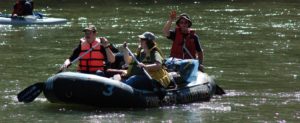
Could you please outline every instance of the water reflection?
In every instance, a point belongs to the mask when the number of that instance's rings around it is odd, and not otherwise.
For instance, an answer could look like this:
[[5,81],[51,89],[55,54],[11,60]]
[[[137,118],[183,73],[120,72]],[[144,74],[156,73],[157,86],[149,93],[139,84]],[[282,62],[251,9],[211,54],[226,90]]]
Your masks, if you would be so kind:
[[[37,1],[37,10],[42,12],[47,16],[67,18],[69,22],[63,25],[34,25],[22,26],[0,25],[0,53],[1,57],[0,70],[0,101],[4,103],[1,107],[1,117],[0,121],[9,122],[24,120],[30,122],[77,122],[181,122],[230,122],[234,121],[251,122],[296,122],[300,120],[300,112],[296,110],[300,101],[299,83],[299,33],[300,25],[298,19],[300,15],[296,5],[300,3],[292,0],[282,1],[195,1],[155,1],[121,0],[113,1],[109,0],[95,1],[73,1],[69,0],[59,1],[64,4],[59,4],[54,0]],[[99,36],[105,36],[120,48],[124,40],[128,41],[133,48],[139,44],[137,35],[145,31],[152,31],[158,35],[158,42],[167,57],[172,43],[163,37],[161,31],[170,10],[176,10],[180,13],[185,12],[191,15],[194,27],[199,35],[205,52],[205,60],[206,72],[214,77],[219,85],[224,88],[227,93],[224,97],[215,97],[209,102],[170,106],[151,109],[134,110],[130,109],[119,110],[113,109],[99,109],[87,107],[76,108],[63,105],[59,106],[49,103],[42,95],[30,104],[18,103],[16,96],[18,92],[34,82],[43,81],[57,71],[62,62],[70,53],[82,35],[81,29],[89,23],[95,24],[99,30]],[[5,13],[10,13],[11,5],[9,0],[2,0],[0,6]],[[74,66],[70,71],[76,71]]]

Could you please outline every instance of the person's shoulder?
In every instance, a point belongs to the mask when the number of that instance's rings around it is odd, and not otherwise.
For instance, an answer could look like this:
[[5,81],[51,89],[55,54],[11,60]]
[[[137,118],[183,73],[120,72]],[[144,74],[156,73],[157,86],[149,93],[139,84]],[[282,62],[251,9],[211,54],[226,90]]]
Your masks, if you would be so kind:
[[160,51],[156,50],[155,51],[154,49],[153,54],[155,57],[158,56],[162,57],[162,55]]
[[196,30],[191,30],[192,32],[191,31],[192,36],[191,34],[192,38],[197,39],[199,38],[198,33],[197,35]]
[[174,39],[175,37],[175,32],[176,34],[175,30],[176,29],[172,30],[169,30],[170,33],[169,36],[166,37],[169,39]]

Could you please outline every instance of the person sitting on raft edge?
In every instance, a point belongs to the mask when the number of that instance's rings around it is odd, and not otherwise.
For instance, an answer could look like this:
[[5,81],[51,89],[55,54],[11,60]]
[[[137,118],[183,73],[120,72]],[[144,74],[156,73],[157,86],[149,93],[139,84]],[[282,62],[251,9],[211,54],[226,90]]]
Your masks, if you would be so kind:
[[203,62],[204,58],[204,54],[203,49],[202,49],[200,44],[198,35],[194,32],[196,31],[192,29],[191,30],[192,22],[189,16],[185,13],[180,14],[176,22],[176,26],[174,30],[170,30],[173,21],[177,18],[176,15],[176,11],[171,11],[169,17],[168,21],[166,23],[163,28],[163,32],[165,36],[173,42],[172,45],[171,50],[170,57],[182,59],[196,59],[199,61],[198,70],[202,71],[203,73],[204,69]]

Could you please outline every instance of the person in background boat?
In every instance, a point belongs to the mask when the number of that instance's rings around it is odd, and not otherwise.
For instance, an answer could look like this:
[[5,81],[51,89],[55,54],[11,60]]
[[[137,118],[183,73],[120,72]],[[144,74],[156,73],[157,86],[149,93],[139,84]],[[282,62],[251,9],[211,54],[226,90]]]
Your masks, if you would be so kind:
[[163,28],[163,32],[165,36],[169,39],[173,41],[173,43],[171,49],[170,57],[182,59],[198,59],[199,61],[199,65],[198,70],[203,71],[204,67],[203,66],[204,54],[199,41],[199,38],[195,32],[195,30],[191,29],[192,23],[191,19],[188,15],[184,13],[179,16],[176,22],[176,27],[174,30],[170,30],[172,23],[176,18],[176,11],[171,11],[168,21],[166,23]]
[[[140,41],[140,46],[138,49],[136,58],[141,62],[139,64],[136,63],[129,54],[127,50],[124,50],[124,59],[125,63],[129,64],[129,66],[127,70],[127,75],[129,78],[124,82],[129,85],[130,85],[135,88],[141,89],[152,90],[157,87],[162,88],[166,88],[170,83],[170,79],[167,72],[163,67],[163,56],[161,52],[158,48],[155,41],[155,35],[150,32],[146,32],[141,35],[138,36]],[[143,71],[142,68],[144,68],[154,80],[157,80],[154,82],[147,77]],[[125,42],[123,47],[127,47],[127,43]]]
[[34,4],[32,0],[17,0],[13,8],[12,17],[22,16],[33,15]]
[[101,76],[105,76],[106,66],[105,60],[106,62],[106,60],[111,63],[115,63],[115,57],[112,51],[111,52],[109,41],[105,38],[104,37],[96,38],[97,32],[96,27],[93,25],[88,25],[83,31],[86,35],[82,38],[81,38],[79,43],[77,47],[73,50],[73,54],[67,59],[66,59],[64,63],[60,69],[63,70],[71,65],[71,61],[72,61],[83,54],[87,51],[93,47],[93,50],[88,53],[82,57],[79,61],[78,68],[78,72],[93,74],[96,74]]

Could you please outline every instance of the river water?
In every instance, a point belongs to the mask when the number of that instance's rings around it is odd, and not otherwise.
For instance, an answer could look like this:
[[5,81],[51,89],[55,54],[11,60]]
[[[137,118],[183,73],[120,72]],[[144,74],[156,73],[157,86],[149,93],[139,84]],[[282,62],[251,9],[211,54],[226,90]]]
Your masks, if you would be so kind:
[[[161,1],[151,0],[146,1],[136,0],[35,0],[35,10],[43,13],[47,16],[64,18],[68,18],[68,23],[60,25],[34,25],[22,26],[0,25],[0,123],[23,122],[60,122],[64,123],[85,122],[159,122],[166,123],[201,122],[205,123],[214,122],[230,123],[235,122],[281,122],[300,122],[300,29],[300,0],[200,0],[187,0],[183,3],[178,0]],[[89,23],[95,24],[99,31],[99,36],[104,36],[118,46],[125,40],[133,44],[129,48],[136,48],[137,36],[145,31],[153,31],[158,37],[158,44],[167,57],[172,42],[163,37],[162,28],[168,17],[168,12],[175,9],[180,13],[188,13],[193,21],[193,27],[201,39],[201,43],[205,53],[205,59],[204,63],[206,73],[214,77],[216,81],[228,94],[221,96],[215,96],[208,102],[144,109],[102,109],[85,106],[74,106],[53,104],[47,101],[42,94],[33,103],[25,104],[17,102],[16,94],[33,83],[44,81],[58,71],[59,67],[70,54],[83,34],[81,30]],[[14,0],[0,0],[0,13],[10,13]],[[76,68],[74,64],[69,70],[74,72]]]

